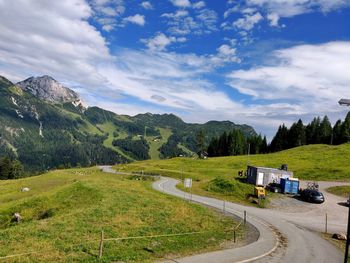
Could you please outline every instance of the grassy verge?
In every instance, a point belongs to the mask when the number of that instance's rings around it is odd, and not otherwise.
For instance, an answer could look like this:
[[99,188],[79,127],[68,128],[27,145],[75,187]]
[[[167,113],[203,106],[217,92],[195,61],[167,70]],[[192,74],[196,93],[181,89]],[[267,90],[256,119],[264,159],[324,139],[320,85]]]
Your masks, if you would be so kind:
[[345,198],[349,198],[350,196],[350,186],[334,186],[336,187],[331,187],[326,189],[327,192],[340,196]]
[[[105,238],[138,236],[203,231],[201,234],[181,237],[118,241],[105,241],[103,262],[119,261],[126,262],[148,262],[158,258],[171,257],[216,249],[227,240],[232,238],[232,233],[226,230],[238,223],[209,209],[151,190],[150,182],[140,180],[136,177],[128,177],[100,172],[97,168],[54,171],[44,175],[12,181],[0,181],[0,257],[34,251],[39,254],[27,255],[12,259],[16,262],[97,262],[98,246],[101,229],[105,230]],[[24,218],[19,224],[12,221],[12,214],[18,212]],[[30,192],[20,192],[21,187],[30,187]]]
[[[323,233],[322,236],[324,238],[333,244],[340,249],[340,250],[344,252],[344,256],[345,254],[346,241],[342,240],[337,240],[333,238],[332,239],[332,234],[327,234]],[[350,257],[348,257],[347,262],[350,262]]]
[[[119,165],[114,168],[123,171],[144,171],[147,173],[157,174],[181,179],[187,177],[193,179],[193,193],[224,199],[231,201],[247,203],[246,194],[253,194],[253,185],[246,184],[242,179],[237,176],[238,171],[245,170],[248,163],[255,166],[280,167],[282,163],[288,164],[290,170],[294,172],[295,177],[305,180],[349,180],[350,168],[350,143],[338,146],[314,145],[304,146],[276,153],[260,155],[226,157],[214,158],[203,160],[187,158],[177,158],[159,161],[152,160],[140,162],[136,162],[126,165]],[[225,185],[217,186],[212,187],[215,182],[222,179],[226,181]],[[226,190],[228,185],[229,191]]]

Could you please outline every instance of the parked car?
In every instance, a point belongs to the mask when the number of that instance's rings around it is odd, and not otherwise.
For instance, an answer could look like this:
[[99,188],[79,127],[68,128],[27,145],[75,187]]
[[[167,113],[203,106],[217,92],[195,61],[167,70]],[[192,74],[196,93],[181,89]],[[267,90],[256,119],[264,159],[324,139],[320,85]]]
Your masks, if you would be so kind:
[[300,194],[301,199],[302,199],[308,202],[319,203],[323,203],[325,200],[324,195],[320,192],[318,190],[310,189],[305,189],[301,191]]

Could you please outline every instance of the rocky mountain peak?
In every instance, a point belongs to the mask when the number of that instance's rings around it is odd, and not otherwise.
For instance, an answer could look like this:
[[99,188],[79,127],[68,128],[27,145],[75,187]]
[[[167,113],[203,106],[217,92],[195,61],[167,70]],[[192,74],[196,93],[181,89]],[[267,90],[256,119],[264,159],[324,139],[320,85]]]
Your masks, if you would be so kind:
[[54,103],[61,103],[72,102],[80,100],[78,94],[72,90],[64,86],[53,78],[49,76],[45,75],[40,77],[31,77],[23,81],[17,83],[17,86],[37,97],[46,101]]

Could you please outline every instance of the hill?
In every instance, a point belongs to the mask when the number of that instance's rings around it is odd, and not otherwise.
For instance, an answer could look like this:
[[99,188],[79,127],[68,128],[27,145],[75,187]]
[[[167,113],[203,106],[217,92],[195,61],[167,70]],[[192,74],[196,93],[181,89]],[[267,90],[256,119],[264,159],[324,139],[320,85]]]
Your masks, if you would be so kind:
[[209,158],[205,160],[198,160],[187,158],[175,158],[170,160],[137,162],[125,165],[121,165],[115,166],[115,169],[122,171],[131,171],[155,174],[178,178],[193,178],[194,182],[193,187],[193,191],[198,194],[218,197],[237,202],[246,202],[245,198],[247,193],[253,193],[253,186],[245,183],[238,175],[238,171],[246,170],[247,164],[258,166],[262,166],[279,168],[283,164],[288,164],[289,170],[293,171],[295,177],[304,180],[318,181],[323,180],[331,180],[350,181],[350,143],[337,146],[319,145],[311,145],[299,147],[275,153],[246,156],[240,156]]
[[6,155],[19,159],[24,165],[26,170],[30,172],[51,169],[59,167],[84,166],[99,164],[113,164],[148,159],[163,159],[180,155],[191,156],[197,151],[196,135],[201,130],[205,131],[207,143],[214,136],[218,136],[224,132],[239,128],[247,136],[255,134],[254,128],[246,125],[238,125],[228,121],[219,122],[213,121],[203,124],[189,124],[172,114],[141,114],[134,116],[118,115],[112,112],[96,107],[85,108],[81,102],[78,94],[48,76],[34,78],[32,77],[16,84],[12,83],[4,77],[0,77],[0,157]]
[[[103,228],[106,238],[141,236],[205,231],[201,234],[138,240],[108,241],[104,242],[104,255],[101,262],[148,262],[170,255],[184,255],[207,250],[217,249],[222,242],[232,238],[232,232],[226,230],[238,223],[211,210],[155,191],[151,187],[149,181],[135,180],[136,178],[103,173],[97,168],[75,169],[54,171],[46,174],[23,179],[7,181],[0,181],[0,259],[5,256],[17,254],[25,254],[8,260],[19,262],[99,262],[98,253],[100,235]],[[19,224],[11,220],[14,213],[18,213],[23,217]],[[21,192],[21,187],[29,187],[29,192]]]

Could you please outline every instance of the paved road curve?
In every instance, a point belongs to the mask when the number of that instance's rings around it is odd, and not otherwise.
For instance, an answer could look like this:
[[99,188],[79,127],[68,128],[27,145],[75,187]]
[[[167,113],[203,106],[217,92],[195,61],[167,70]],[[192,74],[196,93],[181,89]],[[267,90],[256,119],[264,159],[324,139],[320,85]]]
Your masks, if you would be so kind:
[[[338,249],[328,242],[323,239],[317,234],[297,225],[285,218],[285,214],[277,211],[244,206],[232,203],[226,202],[226,211],[242,217],[244,211],[246,210],[248,214],[248,221],[254,225],[260,232],[260,236],[258,241],[244,247],[187,257],[180,259],[176,259],[177,262],[186,263],[210,263],[214,262],[218,263],[235,262],[260,262],[309,263],[313,262],[318,263],[335,263],[343,261],[342,254]],[[162,178],[161,180],[154,183],[153,186],[156,190],[182,198],[189,198],[189,195],[176,188],[179,181],[171,178]],[[221,209],[223,206],[223,201],[212,198],[192,195],[192,200],[209,206]]]
[[[243,247],[212,252],[176,259],[176,262],[183,263],[205,263],[258,262],[309,263],[313,262],[318,263],[332,263],[343,262],[342,252],[328,242],[321,238],[318,234],[307,229],[300,224],[300,216],[290,217],[291,213],[267,209],[262,209],[226,202],[225,206],[227,213],[231,213],[242,217],[244,211],[247,211],[248,216],[247,220],[259,230],[260,234],[259,239],[255,242]],[[175,188],[179,181],[171,178],[162,178],[153,184],[154,189],[181,198],[190,198],[189,194]],[[192,200],[196,202],[220,209],[223,207],[223,201],[217,199],[192,195]],[[109,172],[118,173],[109,167],[101,167],[104,171]],[[306,218],[307,226],[310,222],[310,218]],[[336,226],[342,229],[346,227],[345,226]]]

